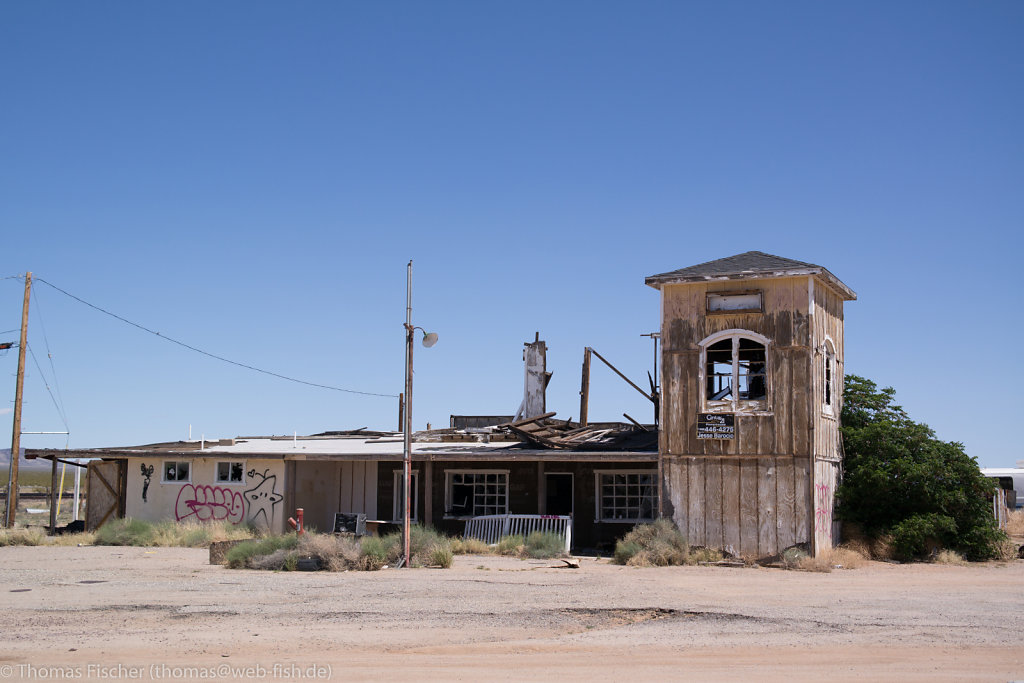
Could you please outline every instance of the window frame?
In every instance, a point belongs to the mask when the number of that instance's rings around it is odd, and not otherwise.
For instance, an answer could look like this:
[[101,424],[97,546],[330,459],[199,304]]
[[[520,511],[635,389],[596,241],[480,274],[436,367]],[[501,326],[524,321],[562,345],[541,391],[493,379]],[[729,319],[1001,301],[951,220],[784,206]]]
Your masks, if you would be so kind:
[[[444,519],[463,519],[494,514],[509,514],[510,506],[510,470],[506,469],[445,469],[445,478]],[[495,513],[475,514],[476,504],[475,500],[476,492],[473,493],[474,499],[472,506],[473,513],[466,515],[452,514],[452,499],[454,475],[467,475],[465,474],[476,475],[504,475],[504,510]]]
[[[175,484],[182,483],[191,483],[192,479],[192,473],[193,469],[191,460],[163,460],[161,466],[161,483]],[[167,469],[169,464],[174,464],[177,471],[182,464],[187,465],[187,477],[183,479],[176,478],[172,479],[167,479]]]
[[[658,469],[607,469],[607,470],[594,470],[595,492],[595,523],[641,523],[653,521],[657,515],[658,491]],[[619,518],[606,516],[603,503],[602,477],[616,475],[647,475],[651,477],[650,492],[650,517],[629,517]],[[628,487],[631,484],[627,481],[624,485]],[[628,490],[624,497],[628,498]]]
[[831,339],[827,337],[823,343],[822,388],[822,413],[832,416],[838,414],[836,387],[837,367],[835,347]]
[[[766,337],[750,330],[732,328],[715,333],[700,341],[699,368],[698,376],[700,391],[699,412],[712,413],[730,412],[741,414],[771,414],[772,385],[771,348],[771,341]],[[732,340],[731,355],[731,379],[733,387],[739,387],[739,339],[747,339],[763,346],[765,356],[764,371],[765,397],[761,399],[740,399],[738,390],[734,390],[730,399],[718,400],[710,399],[707,395],[707,355],[709,347],[727,339]]]
[[[214,479],[216,484],[231,485],[244,485],[247,483],[246,476],[245,460],[221,460],[215,462],[214,471]],[[237,464],[241,466],[241,480],[224,480],[220,478],[220,466],[225,463],[230,467]],[[229,475],[230,477],[230,468]]]
[[[404,468],[393,469],[393,493],[392,522],[396,523],[400,523],[404,522],[404,501],[403,490]],[[410,521],[414,523],[418,523],[419,491],[419,469],[411,469],[412,503],[410,513]]]
[[[748,314],[753,313],[759,314],[764,312],[764,299],[763,290],[757,289],[750,290],[739,290],[706,292],[705,299],[705,310],[708,315]],[[758,303],[757,307],[747,308],[725,309],[712,307],[713,297],[720,299],[725,299],[729,297],[747,297],[757,295],[758,299]]]

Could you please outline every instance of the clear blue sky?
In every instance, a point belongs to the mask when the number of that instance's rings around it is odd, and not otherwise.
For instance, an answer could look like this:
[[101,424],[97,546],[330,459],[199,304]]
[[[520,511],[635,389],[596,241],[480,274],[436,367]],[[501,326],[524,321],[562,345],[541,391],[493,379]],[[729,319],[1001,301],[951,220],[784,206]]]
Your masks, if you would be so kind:
[[[658,327],[658,296],[643,277],[752,249],[824,265],[860,294],[846,309],[847,370],[896,388],[899,401],[943,438],[963,441],[984,466],[1010,465],[1024,455],[1016,438],[1024,373],[1018,361],[1024,186],[1024,2],[557,2],[249,2],[8,2],[0,5],[0,277],[31,271],[81,298],[213,353],[309,381],[379,393],[402,391],[405,264],[414,259],[414,322],[441,334],[437,346],[416,353],[415,427],[446,424],[450,413],[513,413],[522,397],[522,345],[538,331],[549,344],[549,409],[577,417],[582,348],[591,345],[639,381],[653,363],[649,333]],[[299,386],[210,360],[105,317],[39,284],[29,340],[54,391],[48,346],[75,448],[186,439],[190,423],[196,438],[397,426],[397,401]],[[610,373],[594,367],[592,418],[651,420],[650,404]],[[61,430],[64,426],[30,357],[24,430]],[[0,279],[0,333],[20,324],[21,283]],[[16,352],[0,357],[2,412],[13,401]],[[64,438],[30,436],[26,447],[62,447]]]

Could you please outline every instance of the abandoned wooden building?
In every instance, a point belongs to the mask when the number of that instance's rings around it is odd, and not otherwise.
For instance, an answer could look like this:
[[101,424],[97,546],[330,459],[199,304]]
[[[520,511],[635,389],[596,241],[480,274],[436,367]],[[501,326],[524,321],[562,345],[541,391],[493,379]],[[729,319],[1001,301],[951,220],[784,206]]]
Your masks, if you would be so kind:
[[839,427],[843,382],[843,304],[857,295],[824,267],[758,252],[745,253],[646,278],[646,284],[660,290],[662,355],[660,443],[659,447],[660,515],[672,518],[693,545],[720,548],[736,556],[767,557],[798,544],[818,552],[833,545],[833,497],[842,457]]
[[[660,419],[656,425],[586,422],[590,349],[585,350],[580,423],[560,421],[546,411],[546,344],[538,337],[524,345],[525,384],[523,402],[513,416],[452,415],[451,428],[418,433],[412,437],[412,519],[454,535],[466,532],[469,519],[498,515],[570,516],[576,548],[609,547],[637,523],[671,517],[692,545],[719,548],[734,556],[765,558],[798,544],[818,552],[833,545],[832,505],[842,454],[838,428],[843,386],[843,304],[857,296],[824,267],[758,252],[749,252],[646,278],[646,283],[660,291],[661,389],[653,386],[650,395],[622,376],[653,401]],[[385,525],[401,520],[403,439],[400,433],[355,431],[300,437],[253,437],[211,442],[177,442],[125,448],[27,452],[28,457],[90,458],[88,528],[117,515],[152,519],[226,519],[286,531],[288,515],[301,506],[311,527],[330,529],[335,513],[360,513]]]

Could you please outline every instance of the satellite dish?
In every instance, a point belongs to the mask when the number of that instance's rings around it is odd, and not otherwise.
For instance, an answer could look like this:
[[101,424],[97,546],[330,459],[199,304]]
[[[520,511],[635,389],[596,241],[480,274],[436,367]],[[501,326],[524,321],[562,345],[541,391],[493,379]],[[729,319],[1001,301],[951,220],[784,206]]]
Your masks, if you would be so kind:
[[438,335],[435,333],[425,333],[422,339],[422,343],[424,347],[429,348],[436,344],[438,340]]

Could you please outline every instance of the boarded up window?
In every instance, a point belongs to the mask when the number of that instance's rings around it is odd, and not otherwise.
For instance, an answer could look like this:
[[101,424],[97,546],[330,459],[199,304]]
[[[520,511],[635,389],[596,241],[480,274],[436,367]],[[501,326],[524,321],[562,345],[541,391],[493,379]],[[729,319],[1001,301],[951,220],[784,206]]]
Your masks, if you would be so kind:
[[707,293],[707,313],[749,313],[754,312],[759,313],[763,311],[761,291],[745,291],[741,292]]

